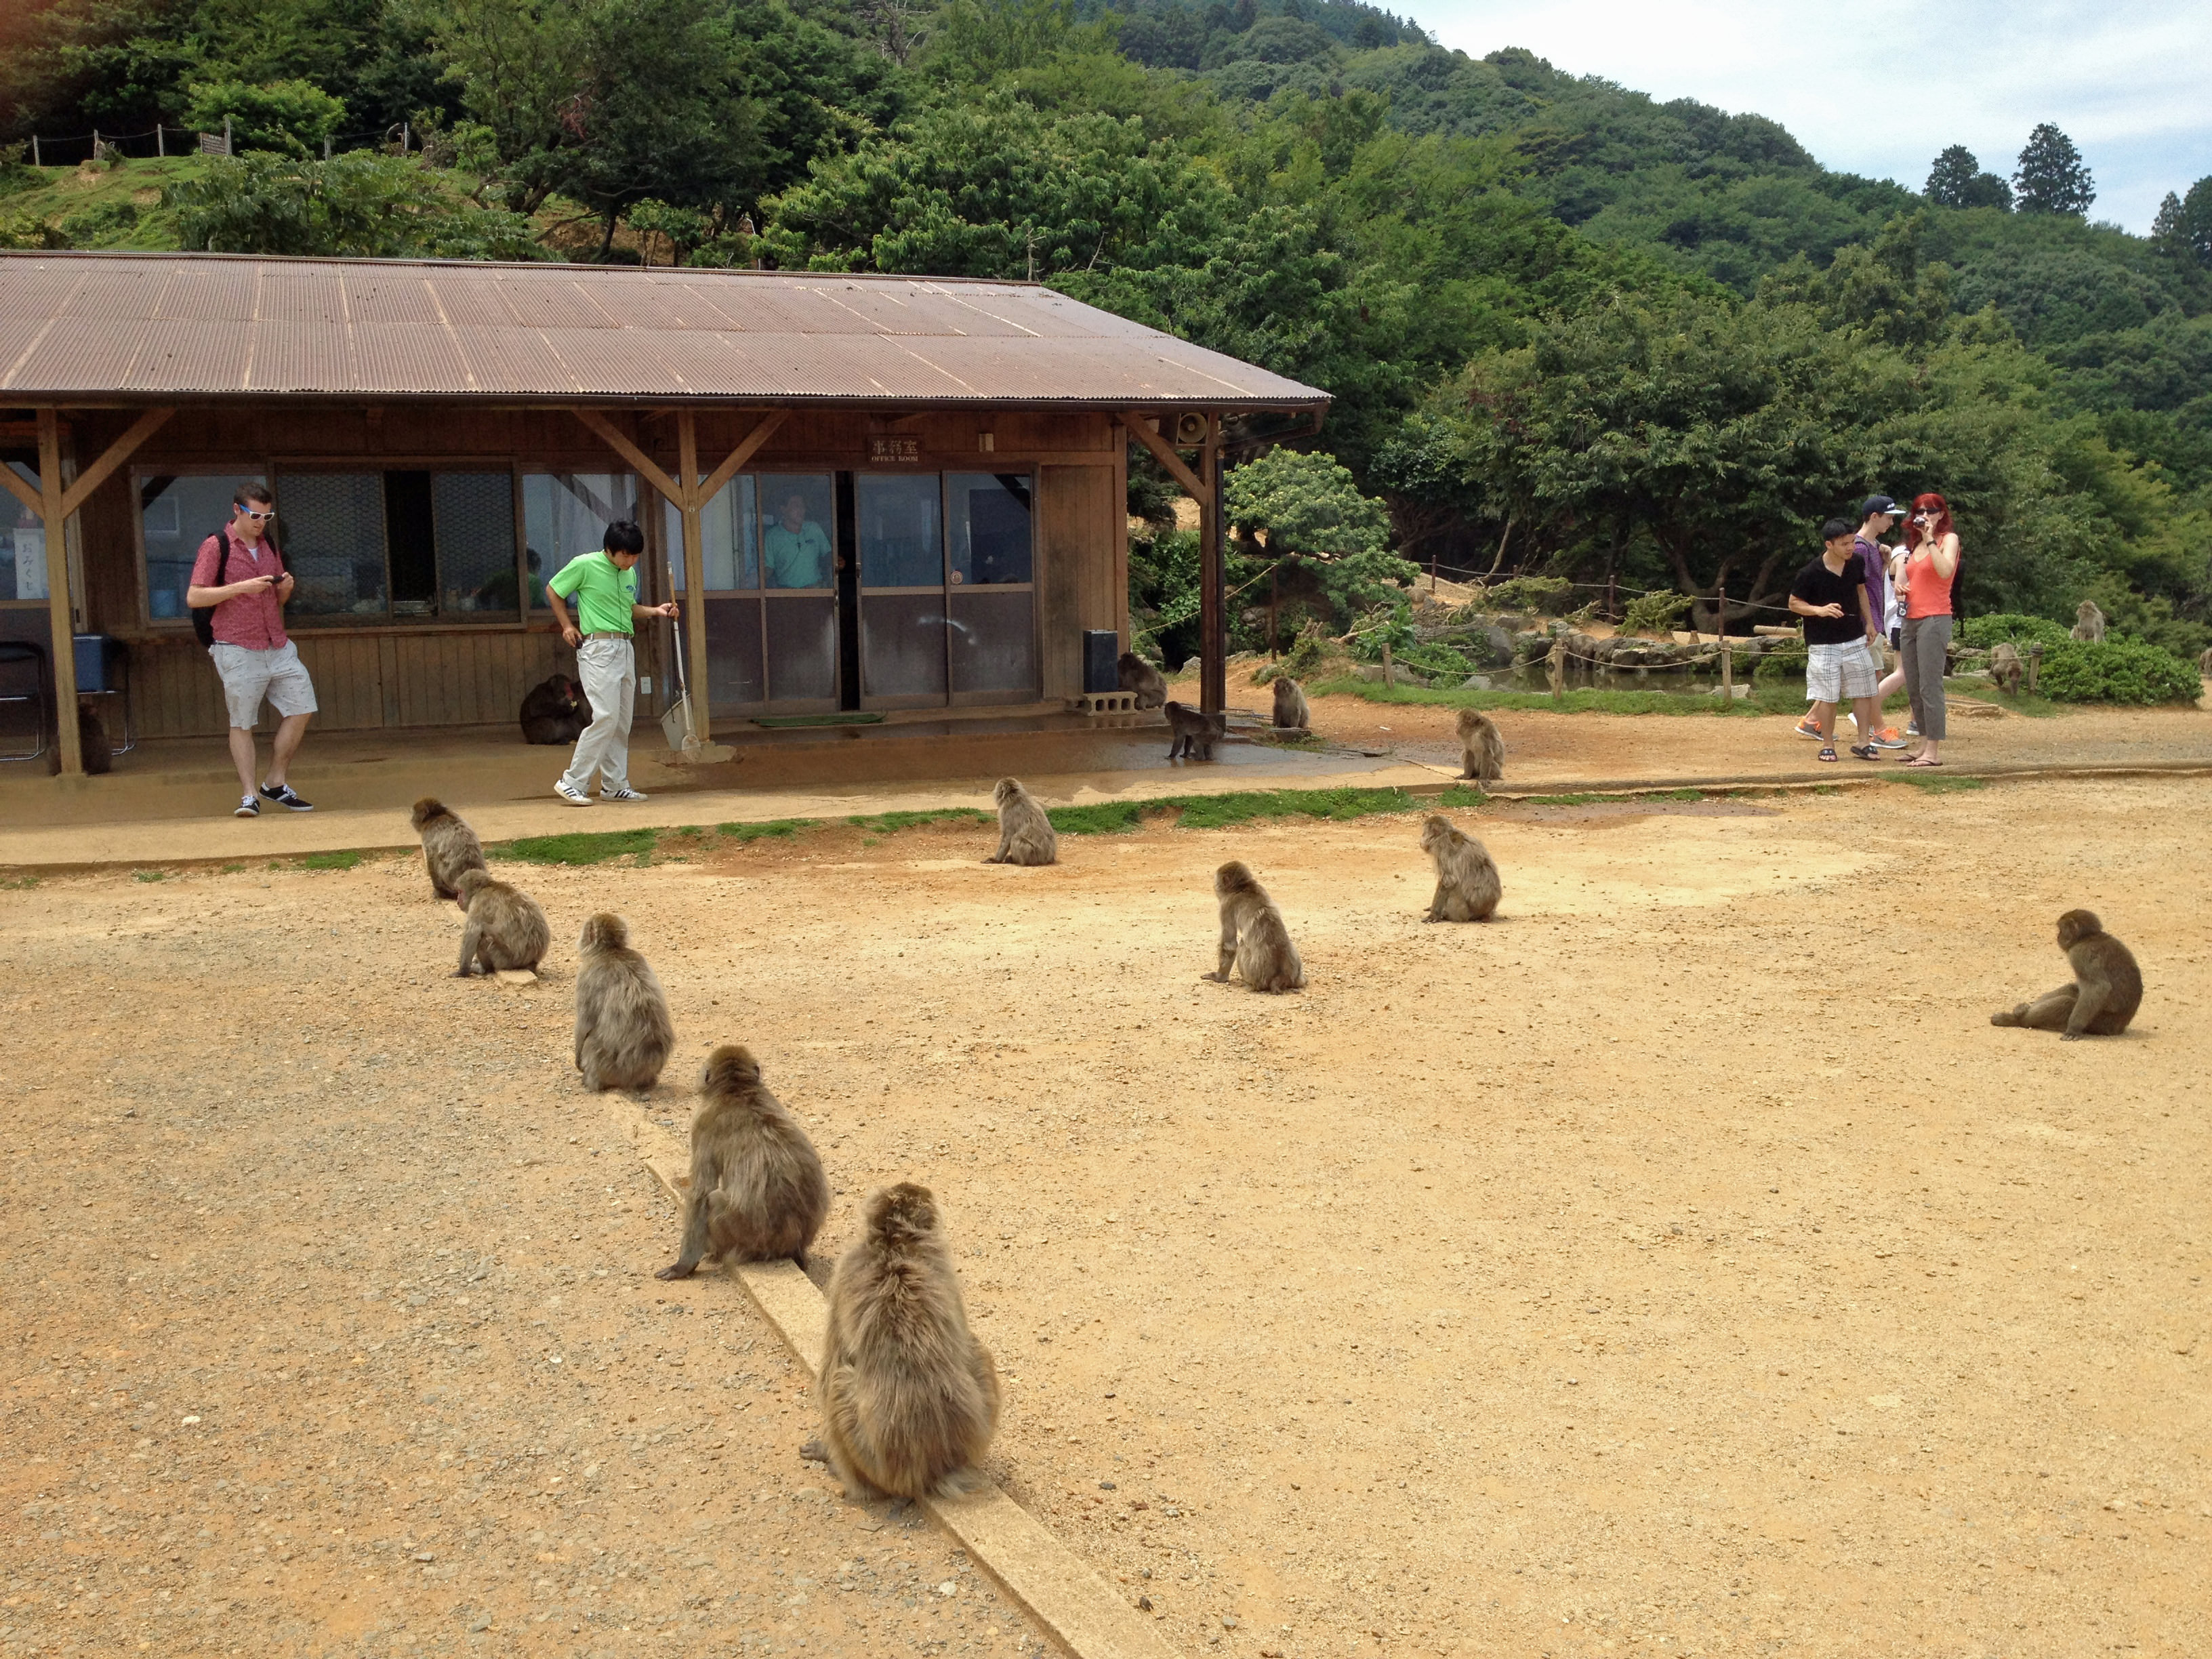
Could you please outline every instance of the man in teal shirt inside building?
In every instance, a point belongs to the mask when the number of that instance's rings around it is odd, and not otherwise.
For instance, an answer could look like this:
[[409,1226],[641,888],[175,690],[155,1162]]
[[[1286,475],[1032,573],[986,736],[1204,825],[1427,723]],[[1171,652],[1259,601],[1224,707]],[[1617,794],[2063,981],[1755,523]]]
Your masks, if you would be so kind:
[[[636,566],[644,547],[642,531],[634,521],[615,521],[605,532],[602,550],[575,557],[546,583],[547,602],[565,641],[576,652],[579,678],[595,718],[578,738],[569,769],[556,782],[556,793],[573,805],[590,806],[593,777],[604,774],[600,800],[632,803],[647,798],[629,786],[627,746],[637,685],[632,637],[635,619],[678,615],[675,602],[653,606],[638,605]],[[572,621],[566,601],[575,600],[577,615]]]
[[834,558],[830,538],[820,523],[808,519],[805,495],[794,491],[782,502],[779,520],[767,528],[763,540],[768,586],[786,588],[825,588],[830,586]]

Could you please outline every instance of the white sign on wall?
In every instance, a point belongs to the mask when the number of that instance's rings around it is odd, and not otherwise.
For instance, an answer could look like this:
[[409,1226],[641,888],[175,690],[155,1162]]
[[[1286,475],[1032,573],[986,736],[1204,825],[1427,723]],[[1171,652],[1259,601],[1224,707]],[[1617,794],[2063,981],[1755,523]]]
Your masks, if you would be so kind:
[[18,526],[12,532],[15,567],[15,593],[18,599],[43,599],[49,596],[46,545],[46,533],[43,526]]

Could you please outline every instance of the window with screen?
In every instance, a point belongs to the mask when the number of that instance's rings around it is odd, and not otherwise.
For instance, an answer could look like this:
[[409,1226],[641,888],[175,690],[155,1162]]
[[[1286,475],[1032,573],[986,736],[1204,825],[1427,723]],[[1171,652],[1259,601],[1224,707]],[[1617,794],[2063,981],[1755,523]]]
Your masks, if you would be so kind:
[[181,621],[188,617],[185,598],[199,545],[232,520],[235,493],[245,484],[264,483],[263,473],[253,471],[181,475],[141,473],[136,478],[144,562],[148,615],[153,622]]

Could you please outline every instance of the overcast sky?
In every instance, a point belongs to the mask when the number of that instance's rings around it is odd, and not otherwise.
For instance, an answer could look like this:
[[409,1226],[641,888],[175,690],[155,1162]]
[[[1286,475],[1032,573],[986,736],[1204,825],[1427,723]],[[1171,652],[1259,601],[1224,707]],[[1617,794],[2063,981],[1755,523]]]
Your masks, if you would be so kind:
[[1524,46],[1569,73],[1597,75],[1662,100],[1684,97],[1780,120],[1825,166],[1923,187],[1933,157],[1949,143],[1965,143],[1986,169],[2009,177],[2026,137],[2039,121],[2055,121],[2083,153],[2098,189],[2091,216],[2146,232],[2162,197],[2212,173],[2212,0],[1838,0],[1825,5],[1753,0],[1415,0],[1402,8],[1443,44],[1478,57],[1506,46]]

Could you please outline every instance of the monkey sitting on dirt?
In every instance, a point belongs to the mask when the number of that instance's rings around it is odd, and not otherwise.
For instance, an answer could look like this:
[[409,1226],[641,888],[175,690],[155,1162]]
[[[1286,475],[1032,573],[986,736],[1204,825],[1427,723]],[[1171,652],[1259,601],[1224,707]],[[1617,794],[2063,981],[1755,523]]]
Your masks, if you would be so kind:
[[1494,721],[1479,710],[1463,708],[1456,717],[1456,729],[1463,750],[1463,779],[1480,781],[1485,785],[1502,780],[1504,744]]
[[842,1481],[856,1495],[951,1496],[968,1488],[994,1432],[1001,1398],[993,1356],[969,1329],[957,1277],[930,1190],[914,1183],[900,1183],[869,1197],[862,1236],[837,1262],[829,1286],[826,1340],[817,1385],[823,1412],[823,1451]]
[[1276,678],[1273,685],[1273,724],[1276,728],[1304,730],[1310,728],[1310,718],[1309,704],[1301,687],[1295,680],[1285,676]]
[[1171,743],[1168,757],[1171,761],[1180,755],[1192,760],[1213,761],[1213,744],[1226,734],[1225,714],[1207,714],[1172,700],[1165,702],[1162,708],[1171,730]]
[[744,1045],[722,1045],[710,1054],[701,1079],[702,1102],[692,1124],[690,1181],[685,1203],[685,1222],[678,1260],[656,1274],[664,1280],[689,1277],[710,1251],[725,1263],[790,1258],[804,1267],[805,1253],[826,1218],[830,1195],[816,1147],[794,1116],[763,1085],[758,1062]]
[[1009,776],[999,781],[994,792],[1001,833],[998,849],[986,862],[1025,866],[1047,866],[1056,862],[1057,836],[1046,811],[1019,781]]
[[1244,863],[1232,860],[1218,867],[1214,885],[1219,902],[1220,928],[1218,971],[1201,976],[1210,981],[1228,983],[1232,967],[1253,992],[1279,993],[1302,988],[1305,982],[1301,963],[1279,912]]
[[1427,817],[1420,839],[1420,847],[1432,857],[1437,877],[1437,888],[1424,921],[1457,922],[1486,921],[1492,918],[1502,896],[1502,884],[1497,866],[1480,842],[1459,830],[1440,813]]
[[2009,641],[2001,641],[1991,648],[1988,662],[1988,669],[1993,681],[2009,696],[2018,696],[2024,675],[2024,665],[2019,649]]
[[580,684],[566,676],[556,673],[531,690],[526,696],[520,710],[520,720],[526,743],[534,744],[566,745],[574,743],[595,716]]
[[1124,652],[1117,659],[1117,682],[1119,690],[1136,693],[1136,706],[1140,709],[1161,707],[1166,699],[1166,680],[1158,668],[1133,652]]
[[463,871],[458,879],[458,896],[469,913],[463,934],[456,976],[469,977],[477,964],[487,976],[496,970],[536,969],[550,945],[550,927],[541,907],[518,889],[495,879],[481,866]]
[[468,870],[485,871],[486,864],[479,838],[464,821],[434,798],[424,797],[415,803],[410,817],[422,841],[434,897],[453,900],[459,897],[459,877]]
[[2139,968],[2131,953],[2120,941],[2103,931],[2100,919],[2089,910],[2075,908],[2061,915],[2057,923],[2057,942],[2072,965],[2075,980],[2035,1000],[1990,1016],[1992,1025],[2061,1031],[2063,1041],[2076,1040],[2087,1034],[2118,1036],[2124,1031],[2141,1003],[2142,986]]
[[588,1091],[612,1088],[643,1090],[653,1088],[673,1047],[674,1035],[662,987],[642,957],[629,947],[626,924],[614,914],[599,913],[586,921],[579,939],[580,964],[576,980],[574,1062]]

